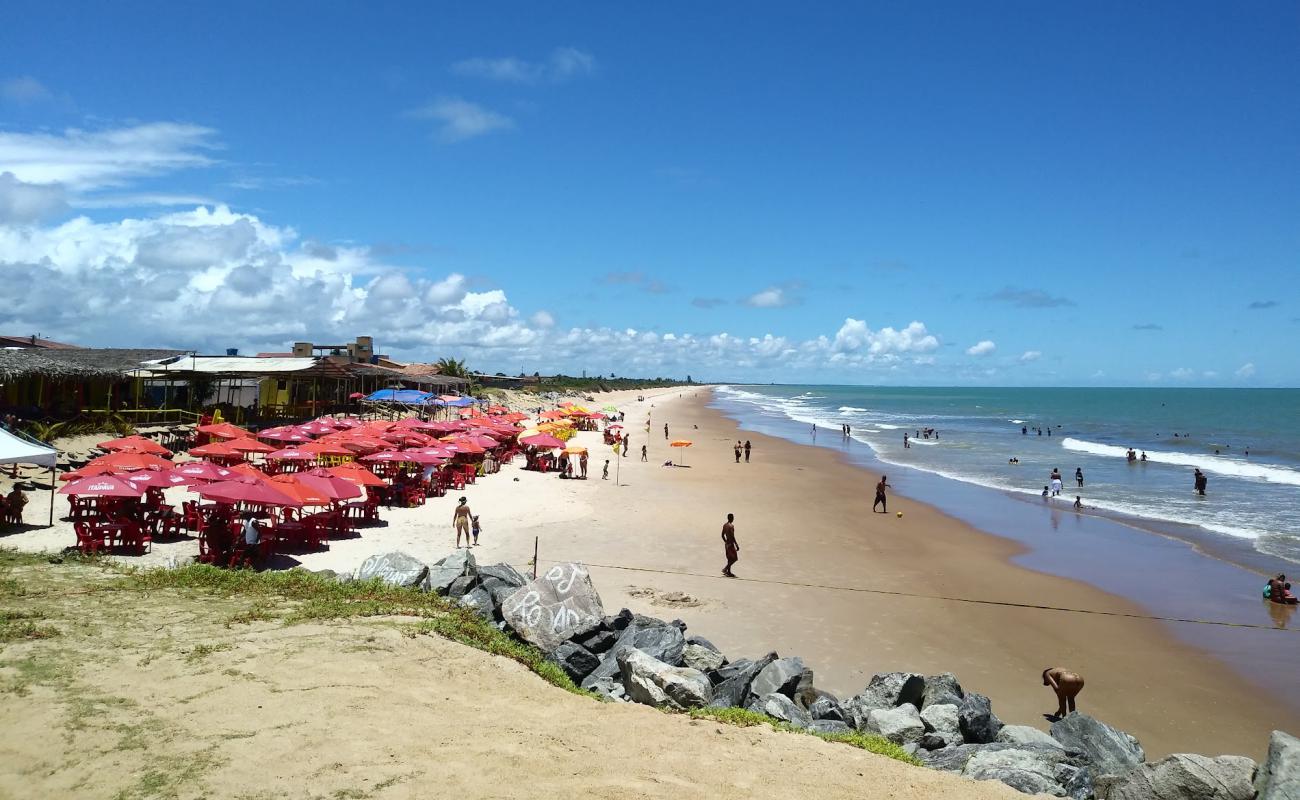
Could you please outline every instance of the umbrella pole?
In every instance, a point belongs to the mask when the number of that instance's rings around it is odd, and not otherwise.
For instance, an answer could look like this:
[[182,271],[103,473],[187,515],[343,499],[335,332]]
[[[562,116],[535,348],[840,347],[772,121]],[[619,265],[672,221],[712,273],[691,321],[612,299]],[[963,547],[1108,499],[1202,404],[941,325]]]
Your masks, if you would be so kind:
[[49,521],[47,527],[53,527],[55,497],[56,477],[56,466],[52,465],[50,469],[50,498]]

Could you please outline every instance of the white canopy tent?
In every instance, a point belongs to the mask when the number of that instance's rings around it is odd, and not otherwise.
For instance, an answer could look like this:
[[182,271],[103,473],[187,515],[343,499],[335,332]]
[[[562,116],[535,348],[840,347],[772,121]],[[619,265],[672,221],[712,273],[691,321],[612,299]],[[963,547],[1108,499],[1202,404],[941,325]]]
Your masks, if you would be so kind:
[[57,460],[57,452],[53,449],[43,445],[37,444],[15,435],[7,430],[0,428],[0,464],[24,463],[50,467],[55,467]]
[[0,427],[0,464],[31,464],[48,467],[51,473],[51,495],[50,524],[53,524],[54,486],[54,473],[57,461],[57,451],[40,443],[16,435]]

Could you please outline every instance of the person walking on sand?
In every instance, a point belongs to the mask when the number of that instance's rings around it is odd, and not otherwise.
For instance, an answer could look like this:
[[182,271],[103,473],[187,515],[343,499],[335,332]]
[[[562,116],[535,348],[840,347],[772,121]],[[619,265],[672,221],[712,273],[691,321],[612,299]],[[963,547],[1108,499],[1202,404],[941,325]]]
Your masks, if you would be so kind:
[[647,447],[644,443],[641,448],[641,462],[648,462]]
[[669,431],[667,423],[665,423],[664,426],[664,433],[665,439],[666,441],[669,437]]
[[742,449],[741,444],[738,439],[734,446],[734,451],[735,463],[739,464],[741,459]]
[[722,526],[721,536],[727,561],[722,571],[723,576],[736,578],[730,568],[738,561],[739,546],[735,536],[734,515],[728,512],[726,523]]
[[1085,683],[1083,677],[1071,671],[1058,667],[1044,669],[1042,674],[1044,686],[1050,686],[1056,694],[1058,701],[1058,709],[1054,715],[1045,715],[1050,719],[1054,717],[1058,719],[1076,711],[1075,697],[1083,690]]
[[746,440],[743,447],[744,451],[744,459],[746,463],[750,463],[751,446],[751,442],[748,440]]
[[471,544],[471,527],[472,513],[470,508],[467,504],[467,498],[461,496],[453,513],[453,526],[456,532],[456,547],[459,548],[462,534],[464,535],[467,549]]
[[580,456],[579,462],[580,464],[580,471],[581,479],[586,480],[588,476],[588,454],[584,451]]
[[875,500],[873,504],[873,513],[879,505],[882,509],[882,513],[887,513],[887,505],[886,488],[890,486],[887,482],[887,476],[883,475],[876,487]]
[[609,459],[606,459],[604,464],[602,476],[602,480],[608,480],[609,463]]

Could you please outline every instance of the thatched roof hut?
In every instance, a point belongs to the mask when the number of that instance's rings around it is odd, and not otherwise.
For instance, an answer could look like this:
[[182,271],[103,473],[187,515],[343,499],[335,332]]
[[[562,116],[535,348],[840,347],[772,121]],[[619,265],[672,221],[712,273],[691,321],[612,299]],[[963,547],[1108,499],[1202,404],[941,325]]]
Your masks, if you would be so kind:
[[0,349],[0,382],[39,377],[49,380],[125,379],[128,371],[138,368],[143,361],[169,358],[185,353],[179,350],[102,348],[62,349],[27,348],[23,349]]

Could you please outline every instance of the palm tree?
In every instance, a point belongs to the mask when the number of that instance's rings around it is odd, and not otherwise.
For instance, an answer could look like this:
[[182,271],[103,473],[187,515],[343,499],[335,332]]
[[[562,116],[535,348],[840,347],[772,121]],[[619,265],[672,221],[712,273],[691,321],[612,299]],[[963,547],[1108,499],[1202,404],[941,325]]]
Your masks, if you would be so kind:
[[444,357],[438,360],[435,364],[440,374],[452,377],[465,378],[470,378],[472,373],[464,360],[458,360]]

